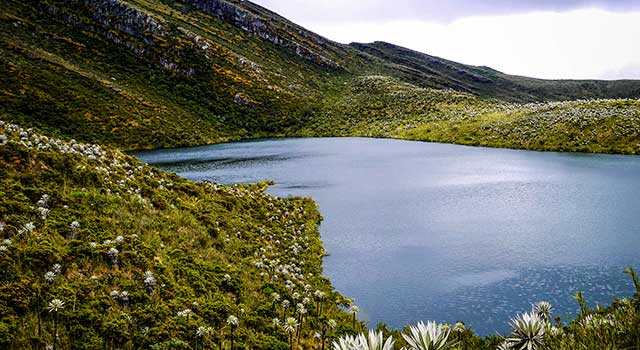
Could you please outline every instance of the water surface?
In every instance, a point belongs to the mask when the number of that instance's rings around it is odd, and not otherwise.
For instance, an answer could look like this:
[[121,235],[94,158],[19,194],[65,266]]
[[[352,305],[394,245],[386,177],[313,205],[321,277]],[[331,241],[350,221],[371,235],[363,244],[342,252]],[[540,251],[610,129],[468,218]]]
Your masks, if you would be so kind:
[[507,332],[509,318],[516,313],[529,310],[531,302],[546,300],[553,304],[556,315],[566,318],[567,313],[576,314],[577,306],[571,295],[582,290],[590,304],[610,303],[612,296],[632,296],[633,288],[623,268],[640,262],[640,157],[629,156],[546,153],[379,139],[347,138],[254,140],[253,141],[192,148],[136,153],[142,160],[193,180],[208,180],[221,183],[249,183],[270,179],[277,182],[268,192],[278,196],[309,196],[316,200],[324,217],[320,232],[329,255],[325,260],[324,271],[339,291],[355,299],[361,310],[360,316],[373,326],[380,321],[397,328],[418,320],[464,321],[483,335]]

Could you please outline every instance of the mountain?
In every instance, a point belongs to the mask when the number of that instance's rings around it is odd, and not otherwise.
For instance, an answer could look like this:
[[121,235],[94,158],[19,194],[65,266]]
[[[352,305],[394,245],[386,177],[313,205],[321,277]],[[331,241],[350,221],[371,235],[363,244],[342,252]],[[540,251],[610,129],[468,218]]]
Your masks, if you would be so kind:
[[513,102],[557,101],[566,100],[602,98],[623,98],[640,96],[640,85],[638,81],[631,80],[609,81],[587,80],[547,80],[508,75],[488,67],[478,67],[461,64],[425,54],[384,42],[376,42],[369,44],[351,43],[352,47],[381,59],[392,69],[396,71],[393,75],[421,87],[433,87],[443,89],[449,88],[457,91],[466,92],[480,96],[491,97]]
[[[495,142],[490,138],[474,139],[475,124],[459,126],[466,134],[447,129],[447,138],[402,131],[412,124],[425,129],[432,119],[463,107],[477,115],[485,115],[486,106],[505,106],[519,110],[521,103],[600,98],[639,98],[640,81],[552,81],[510,76],[489,68],[468,66],[381,42],[345,45],[333,42],[249,1],[229,0],[7,0],[0,3],[0,71],[3,77],[0,87],[0,115],[4,119],[36,127],[54,135],[129,149],[187,146],[266,136],[347,135],[398,137],[438,141],[540,149],[558,149],[548,133],[541,136],[547,146],[506,140]],[[636,139],[609,140],[605,148],[602,138],[586,139],[577,135],[578,144],[562,146],[568,150],[579,150],[579,143],[601,144],[586,151],[637,152]],[[371,96],[361,87],[372,80],[383,81],[385,91],[378,89]],[[618,132],[620,120],[606,122]],[[624,107],[635,111],[636,105]],[[381,114],[388,109],[394,114]]]

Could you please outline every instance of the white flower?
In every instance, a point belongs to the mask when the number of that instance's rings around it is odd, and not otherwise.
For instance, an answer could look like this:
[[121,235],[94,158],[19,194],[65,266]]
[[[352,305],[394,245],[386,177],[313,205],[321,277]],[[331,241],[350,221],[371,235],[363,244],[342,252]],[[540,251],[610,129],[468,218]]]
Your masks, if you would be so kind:
[[0,253],[4,253],[8,251],[8,248],[6,246],[2,245],[0,245]]
[[354,305],[355,306],[351,306],[350,311],[350,313],[357,314],[355,313],[359,312],[359,307]]
[[36,204],[38,207],[43,208],[48,208],[49,206],[49,196],[46,194],[44,194]]
[[178,312],[177,315],[179,317],[188,317],[193,313],[191,309],[188,308]]
[[65,304],[62,300],[58,299],[53,299],[53,300],[49,302],[48,306],[49,312],[58,312],[63,309]]
[[384,341],[382,332],[377,332],[370,330],[367,337],[365,334],[361,334],[355,338],[355,343],[358,349],[369,350],[393,350],[394,342],[391,336]]
[[110,297],[113,299],[118,299],[120,295],[119,291],[115,290],[112,290],[110,293]]
[[90,241],[89,246],[93,249],[97,248],[97,243],[95,242],[91,242]]
[[54,281],[56,276],[55,272],[49,271],[44,274],[44,276],[45,280],[50,283]]
[[327,326],[331,329],[333,329],[337,327],[337,322],[333,319],[329,319],[327,322]]
[[274,292],[274,293],[271,294],[271,297],[274,302],[278,302],[280,300],[280,296],[279,294]]
[[280,327],[281,323],[280,319],[278,318],[273,318],[272,321],[272,325],[275,327]]
[[42,207],[38,207],[36,210],[43,221],[44,220],[45,220],[48,214],[49,210],[49,209]]
[[35,230],[36,227],[34,223],[32,222],[30,222],[26,224],[18,231],[18,235],[20,235],[24,233],[30,233]]
[[146,271],[144,274],[144,280],[143,282],[147,288],[152,289],[156,287],[157,281],[154,276],[154,274],[150,271]]
[[7,246],[11,246],[13,244],[12,240],[8,239],[4,239],[3,242],[3,244]]
[[239,324],[239,320],[236,316],[232,315],[231,315],[227,318],[226,323],[232,327],[237,327]]
[[5,145],[8,141],[8,140],[7,136],[3,134],[4,135],[0,135],[0,146]]
[[196,335],[200,337],[203,337],[208,335],[212,333],[213,331],[214,330],[210,327],[206,327],[200,326],[196,328]]
[[122,243],[124,241],[124,237],[120,235],[116,237],[115,242],[118,243]]
[[4,222],[0,222],[0,232],[3,232],[6,225],[6,223]]
[[507,338],[507,340],[513,348],[522,349],[534,350],[544,345],[544,336],[546,327],[546,323],[535,313],[525,313],[521,315],[518,315],[510,322],[513,332],[511,336]]
[[532,310],[533,308],[533,312],[537,314],[542,320],[547,321],[547,322],[551,320],[552,311],[553,309],[550,303],[545,301],[541,301],[533,305]]
[[411,325],[408,334],[403,332],[402,336],[407,341],[410,350],[444,350],[452,348],[455,345],[447,340],[450,334],[450,327],[446,327],[442,324],[438,324],[432,321],[428,321],[427,323],[419,322],[416,326]]
[[283,330],[284,328],[285,332],[290,333],[290,334],[295,332],[298,326],[298,323],[296,319],[292,317],[288,317],[285,321],[283,326]]
[[52,267],[52,271],[57,275],[59,275],[61,272],[61,265],[59,264],[54,264]]
[[108,254],[110,258],[115,259],[119,253],[119,250],[113,247],[107,251],[107,256]]

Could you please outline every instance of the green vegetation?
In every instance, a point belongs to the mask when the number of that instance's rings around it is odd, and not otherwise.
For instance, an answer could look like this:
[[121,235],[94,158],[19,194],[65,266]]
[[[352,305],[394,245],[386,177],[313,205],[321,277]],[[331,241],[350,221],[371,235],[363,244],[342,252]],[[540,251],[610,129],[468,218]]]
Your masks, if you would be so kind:
[[381,326],[367,337],[353,335],[365,326],[355,318],[359,308],[332,288],[329,280],[322,276],[323,249],[318,230],[320,216],[312,200],[300,198],[279,199],[263,193],[268,184],[226,186],[209,183],[195,183],[162,172],[111,148],[47,137],[31,129],[0,121],[0,346],[18,350],[51,347],[55,349],[317,349],[331,342],[334,350],[393,349],[393,342],[381,342],[382,333],[396,338],[396,345],[416,349],[543,349],[634,349],[640,339],[640,284],[634,270],[628,269],[637,291],[633,299],[614,300],[612,306],[590,311],[580,293],[576,297],[582,310],[577,319],[562,324],[560,317],[552,321],[552,306],[543,302],[534,305],[532,312],[519,315],[512,321],[512,336],[480,338],[462,324],[443,325],[430,322],[409,327],[404,333]]
[[228,348],[233,340],[235,349],[285,349],[290,337],[280,324],[290,317],[295,320],[293,346],[316,347],[321,340],[312,336],[327,326],[326,337],[360,328],[342,308],[351,302],[335,291],[322,273],[321,263],[324,252],[318,231],[320,217],[314,202],[301,198],[279,199],[262,193],[268,184],[225,186],[208,183],[193,183],[170,174],[165,174],[115,150],[94,145],[61,141],[0,121],[0,329],[0,349],[41,349],[48,345],[60,349],[195,349]]
[[[36,127],[58,137],[113,146],[127,150],[198,145],[250,138],[289,136],[369,136],[541,150],[627,153],[639,153],[638,101],[623,98],[640,98],[640,81],[552,81],[510,76],[486,67],[473,67],[416,52],[385,43],[343,45],[329,41],[247,1],[91,0],[11,0],[0,3],[0,118]],[[553,101],[590,99],[560,103]]]
[[640,101],[627,99],[609,100],[585,100],[520,104],[485,100],[476,96],[455,91],[420,88],[384,76],[369,76],[359,78],[340,96],[328,101],[322,113],[316,116],[308,126],[300,130],[300,134],[305,136],[322,135],[385,137],[480,146],[518,148],[536,150],[639,154],[640,150]]
[[0,348],[23,349],[319,349],[335,341],[334,349],[371,348],[485,349],[523,347],[533,349],[632,349],[640,343],[639,297],[614,301],[611,307],[588,310],[580,296],[581,315],[565,324],[551,322],[550,307],[538,303],[534,311],[514,318],[512,336],[480,338],[463,325],[418,324],[402,332],[381,326],[366,336],[354,336],[365,327],[357,318],[358,307],[335,291],[321,272],[323,249],[317,229],[321,218],[313,201],[301,198],[277,199],[264,193],[268,183],[232,186],[190,182],[145,165],[119,150],[198,145],[267,136],[369,136],[543,150],[640,154],[640,81],[546,81],[506,75],[489,68],[467,66],[383,43],[340,45],[314,34],[261,7],[243,0],[23,0],[0,1],[0,152]]
[[453,325],[435,323],[431,321],[408,326],[402,331],[390,331],[384,327],[379,327],[376,331],[370,330],[368,334],[346,335],[339,337],[333,344],[333,350],[391,350],[395,349],[412,350],[450,350],[473,349],[524,350],[568,350],[581,349],[590,350],[613,349],[637,349],[640,345],[640,285],[633,269],[627,269],[637,287],[634,299],[616,299],[609,308],[598,307],[595,311],[587,308],[581,294],[577,293],[576,298],[582,309],[578,318],[564,325],[559,317],[552,320],[552,306],[547,302],[540,302],[533,305],[531,311],[515,316],[510,323],[512,333],[504,337],[493,337],[482,339],[477,337],[461,323]]

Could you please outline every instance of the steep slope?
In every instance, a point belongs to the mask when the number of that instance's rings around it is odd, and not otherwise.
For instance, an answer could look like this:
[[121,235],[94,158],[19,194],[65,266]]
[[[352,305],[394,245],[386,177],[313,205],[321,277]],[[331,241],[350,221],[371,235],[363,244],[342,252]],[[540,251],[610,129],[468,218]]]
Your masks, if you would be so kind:
[[[279,199],[263,194],[266,184],[229,187],[207,183],[196,184],[159,171],[115,150],[95,145],[62,141],[0,120],[0,349],[42,349],[55,343],[61,349],[182,349],[211,348],[234,341],[236,349],[287,349],[288,333],[272,319],[284,322],[284,317],[294,317],[299,324],[299,342],[308,348],[319,348],[319,341],[312,335],[328,326],[327,336],[348,331],[356,324],[337,306],[348,304],[322,275],[321,261],[324,251],[318,234],[319,214],[312,200],[299,198]],[[240,319],[237,328],[227,322],[230,315]]]
[[[371,75],[398,82],[397,86],[410,87],[418,103],[409,103],[404,111],[392,98],[387,106],[400,115],[425,115],[444,106],[429,104],[431,93],[423,89],[452,90],[467,96],[467,107],[481,112],[484,105],[498,101],[531,101],[612,97],[638,97],[640,83],[635,81],[606,82],[590,81],[548,81],[509,76],[488,68],[463,65],[384,43],[342,45],[317,35],[249,1],[231,0],[99,0],[10,0],[0,2],[0,117],[27,125],[36,126],[55,135],[130,149],[138,149],[206,144],[254,137],[277,136],[324,135],[365,135],[367,123],[372,123],[372,130],[388,119],[365,106],[381,104],[375,97],[353,92]],[[345,118],[330,116],[342,108],[347,98],[362,113]],[[513,147],[525,146],[514,142]]]
[[[330,50],[316,52],[306,47],[321,50],[322,44],[311,37],[298,45],[284,35],[271,37],[276,31],[265,24],[264,34],[257,29],[259,20],[253,19],[248,27],[240,28],[183,3],[152,1],[52,1],[7,1],[0,4],[1,67],[3,79],[0,89],[0,113],[13,120],[25,122],[59,134],[133,149],[199,144],[278,133],[286,128],[302,124],[307,106],[322,98],[321,94],[346,72],[330,59],[342,56],[338,46],[326,45]],[[236,23],[223,12],[220,18]],[[225,11],[236,13],[233,6]],[[239,13],[246,20],[249,15]]]
[[479,67],[466,65],[425,54],[384,42],[375,42],[370,44],[352,43],[352,47],[384,60],[397,77],[406,81],[422,87],[447,88],[462,92],[466,92],[485,97],[495,98],[515,102],[552,101],[601,98],[615,98],[640,97],[640,82],[631,80],[611,81],[585,80],[546,80],[508,75],[487,67]]

